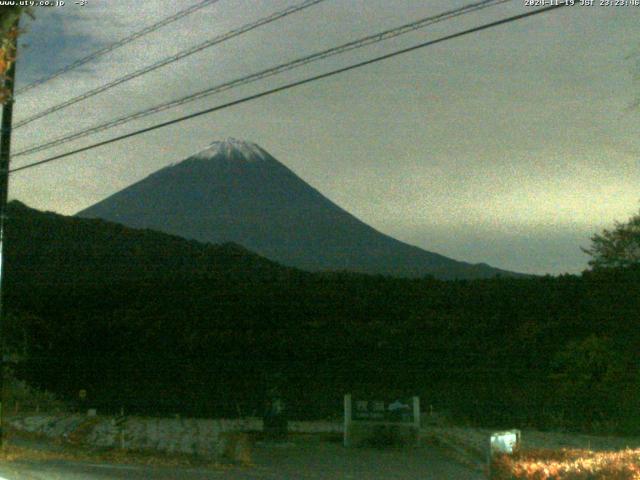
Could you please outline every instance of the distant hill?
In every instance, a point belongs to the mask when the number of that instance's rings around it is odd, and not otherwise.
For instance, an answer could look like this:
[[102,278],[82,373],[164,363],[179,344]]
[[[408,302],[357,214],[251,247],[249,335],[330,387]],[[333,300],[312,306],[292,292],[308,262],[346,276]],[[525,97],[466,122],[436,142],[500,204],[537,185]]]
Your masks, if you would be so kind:
[[135,282],[172,276],[196,276],[213,277],[220,275],[247,278],[286,273],[293,271],[255,254],[236,244],[228,243],[217,245],[207,244],[156,231],[130,228],[119,224],[98,219],[88,219],[64,216],[50,212],[41,212],[30,208],[18,201],[11,201],[8,208],[9,226],[7,230],[7,275],[15,275],[21,278],[28,276],[33,284],[45,285],[52,282],[85,285],[101,283],[103,278],[110,283],[122,281]]
[[311,271],[339,270],[404,277],[419,277],[431,275],[441,279],[467,279],[517,275],[488,265],[462,262],[406,244],[373,229],[329,200],[256,144],[231,139],[212,143],[209,147],[176,165],[165,168],[78,213],[79,217],[104,219],[136,228],[147,228],[205,242],[219,243],[234,242],[279,263]]

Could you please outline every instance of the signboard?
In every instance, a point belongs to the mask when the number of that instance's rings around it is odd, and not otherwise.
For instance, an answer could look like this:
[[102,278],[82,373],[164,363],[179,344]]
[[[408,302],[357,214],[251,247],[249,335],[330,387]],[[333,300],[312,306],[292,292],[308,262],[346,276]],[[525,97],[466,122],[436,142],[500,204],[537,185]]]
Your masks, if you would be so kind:
[[351,417],[352,421],[373,421],[386,422],[409,423],[414,423],[413,399],[405,399],[383,400],[379,399],[369,400],[354,398],[352,401],[352,408]]
[[418,397],[407,398],[385,399],[354,397],[347,393],[344,398],[344,446],[350,446],[354,425],[361,425],[365,428],[369,426],[386,425],[390,428],[402,427],[403,432],[408,428],[413,434],[418,444],[420,439],[420,402]]
[[490,438],[490,455],[492,456],[498,454],[512,454],[519,449],[520,444],[521,432],[518,430],[510,430],[512,431],[497,432],[492,434]]

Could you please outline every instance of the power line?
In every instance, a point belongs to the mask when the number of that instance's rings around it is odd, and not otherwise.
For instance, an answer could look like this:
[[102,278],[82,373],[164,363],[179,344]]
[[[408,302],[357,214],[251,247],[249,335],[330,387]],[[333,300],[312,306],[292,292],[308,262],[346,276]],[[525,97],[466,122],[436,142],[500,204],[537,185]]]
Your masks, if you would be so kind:
[[115,50],[139,38],[178,20],[211,4],[218,2],[220,0],[205,0],[180,11],[175,14],[130,35],[101,49],[94,52],[72,63],[49,75],[20,88],[16,90],[16,96],[43,84],[85,64],[99,57]]
[[225,91],[279,74],[308,64],[405,34],[435,23],[447,20],[462,15],[510,1],[511,0],[484,0],[436,15],[428,17],[338,46],[296,59],[256,73],[214,86],[196,93],[140,111],[117,118],[96,126],[56,138],[46,143],[28,147],[14,154],[13,158],[38,152],[99,132],[172,108]]
[[549,6],[506,18],[432,40],[364,61],[317,75],[301,80],[293,82],[214,107],[138,130],[87,146],[12,169],[9,173],[13,173],[48,163],[109,144],[178,123],[210,113],[264,97],[299,86],[330,77],[365,66],[407,53],[470,34],[543,13],[570,5],[566,3],[560,3],[556,5]]
[[208,48],[255,29],[261,26],[275,21],[326,0],[304,0],[303,2],[270,15],[261,19],[225,33],[214,38],[140,69],[87,92],[44,110],[15,124],[14,129],[24,126],[36,120],[68,107],[91,97],[162,67],[180,60]]

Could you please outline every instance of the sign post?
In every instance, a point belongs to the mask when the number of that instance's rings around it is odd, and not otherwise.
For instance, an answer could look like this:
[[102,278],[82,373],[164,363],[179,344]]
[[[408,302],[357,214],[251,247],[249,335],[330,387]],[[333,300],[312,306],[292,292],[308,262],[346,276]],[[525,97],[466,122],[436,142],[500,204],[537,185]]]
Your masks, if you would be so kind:
[[282,390],[282,386],[284,382],[281,374],[276,374],[267,379],[268,383],[266,403],[263,418],[263,431],[267,439],[279,441],[286,440],[288,433],[288,416],[286,402]]
[[414,426],[416,441],[416,445],[420,445],[420,430],[421,426],[420,411],[420,400],[418,396],[412,397],[413,409],[413,414]]
[[350,447],[350,435],[352,418],[352,414],[351,395],[347,393],[344,397],[344,421],[343,438],[343,442],[345,447]]
[[121,408],[120,415],[116,416],[112,421],[113,425],[118,429],[119,437],[120,448],[123,449],[125,448],[125,430],[126,426],[127,418],[124,413],[124,408]]
[[521,431],[517,429],[506,431],[493,433],[490,438],[489,453],[488,458],[489,478],[491,478],[494,458],[498,455],[512,455],[520,449],[521,445]]

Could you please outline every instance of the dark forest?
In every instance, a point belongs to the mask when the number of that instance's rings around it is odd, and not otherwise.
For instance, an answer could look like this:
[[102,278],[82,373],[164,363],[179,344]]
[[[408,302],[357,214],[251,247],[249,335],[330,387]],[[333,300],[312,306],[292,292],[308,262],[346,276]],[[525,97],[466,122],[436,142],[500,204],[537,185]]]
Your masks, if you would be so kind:
[[446,281],[431,278],[405,279],[340,272],[310,273],[278,265],[233,244],[208,245],[148,230],[135,230],[104,221],[82,219],[35,211],[17,202],[11,202],[7,229],[5,295],[8,317],[4,327],[9,348],[19,360],[14,368],[18,376],[73,403],[79,389],[87,389],[90,404],[103,411],[120,411],[149,415],[174,414],[214,417],[260,414],[267,385],[278,377],[292,419],[339,417],[344,392],[421,396],[423,404],[470,424],[495,427],[517,425],[540,428],[640,434],[640,372],[638,358],[640,334],[640,267],[601,269],[576,275]]

